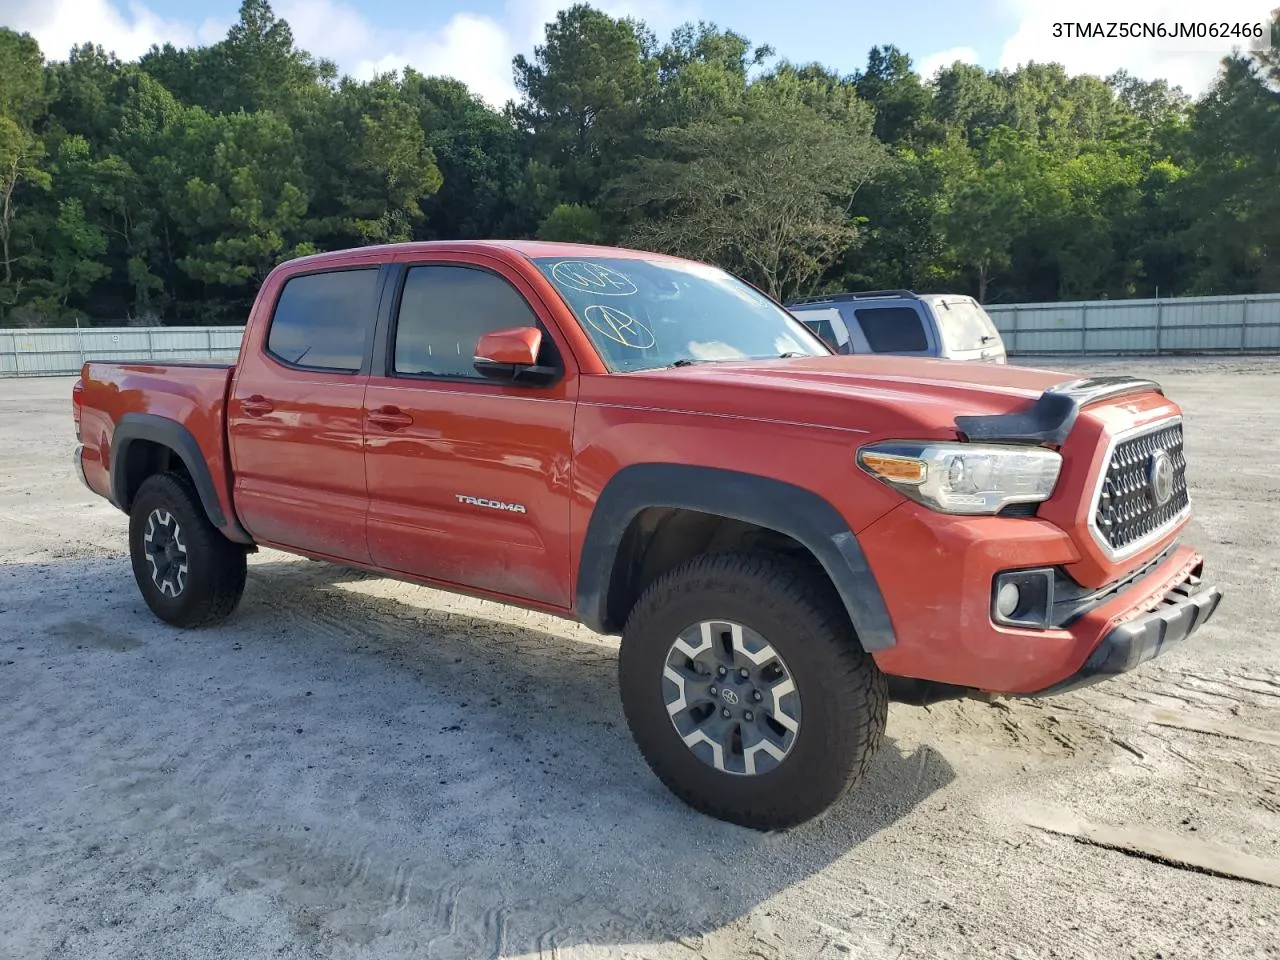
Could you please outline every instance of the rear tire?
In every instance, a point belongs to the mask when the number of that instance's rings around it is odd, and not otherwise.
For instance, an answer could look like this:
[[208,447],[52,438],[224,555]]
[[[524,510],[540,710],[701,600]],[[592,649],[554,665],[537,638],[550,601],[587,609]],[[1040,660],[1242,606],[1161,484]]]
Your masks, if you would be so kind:
[[246,584],[247,564],[245,549],[224,537],[208,519],[191,481],[182,473],[172,472],[149,476],[139,489],[130,513],[130,553],[135,580],[149,608],[159,619],[178,627],[191,628],[212,625],[225,619],[237,606]]
[[671,791],[695,809],[722,820],[757,829],[784,829],[811,819],[838,801],[865,771],[883,739],[888,707],[887,680],[858,642],[842,604],[829,585],[811,571],[784,558],[766,554],[713,554],[694,558],[661,577],[646,590],[625,625],[619,660],[621,695],[629,727],[649,767]]

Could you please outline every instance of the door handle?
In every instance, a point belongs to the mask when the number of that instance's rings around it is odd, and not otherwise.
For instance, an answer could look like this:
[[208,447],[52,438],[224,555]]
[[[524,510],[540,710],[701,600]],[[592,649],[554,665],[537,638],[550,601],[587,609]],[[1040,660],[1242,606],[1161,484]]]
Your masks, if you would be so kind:
[[254,395],[241,401],[241,405],[243,410],[247,415],[255,417],[262,416],[273,411],[274,407],[273,403],[260,395]]
[[408,426],[414,422],[411,415],[405,413],[395,406],[384,406],[376,410],[370,411],[367,415],[367,419],[372,423],[389,430],[393,430]]

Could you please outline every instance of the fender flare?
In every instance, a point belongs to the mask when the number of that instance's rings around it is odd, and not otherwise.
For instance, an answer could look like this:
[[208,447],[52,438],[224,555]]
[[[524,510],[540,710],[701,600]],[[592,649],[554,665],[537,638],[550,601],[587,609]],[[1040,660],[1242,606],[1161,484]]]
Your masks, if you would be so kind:
[[128,448],[136,440],[150,441],[171,449],[183,463],[192,479],[203,508],[211,523],[231,541],[249,544],[253,541],[234,516],[228,518],[222,508],[212,476],[203,454],[193,434],[182,424],[169,418],[152,414],[130,413],[122,416],[116,426],[111,440],[110,478],[111,502],[124,512],[128,513],[132,505],[126,497]]
[[782,481],[718,468],[649,462],[623,468],[610,479],[596,502],[585,533],[578,571],[575,610],[582,623],[599,633],[617,633],[621,626],[610,621],[608,602],[615,559],[632,520],[644,509],[655,507],[682,508],[749,523],[785,534],[809,549],[825,569],[842,600],[863,648],[869,652],[890,648],[896,643],[893,627],[883,596],[857,539],[842,516],[829,502],[811,491]]

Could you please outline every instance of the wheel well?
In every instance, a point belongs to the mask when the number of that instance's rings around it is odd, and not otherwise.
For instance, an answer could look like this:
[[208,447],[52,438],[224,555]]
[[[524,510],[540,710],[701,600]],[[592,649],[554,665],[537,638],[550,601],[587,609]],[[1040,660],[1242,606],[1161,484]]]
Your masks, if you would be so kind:
[[191,479],[188,468],[176,451],[165,445],[151,440],[137,439],[128,443],[124,453],[122,489],[115,491],[121,506],[126,512],[131,508],[138,491],[145,480],[152,475],[175,471]]
[[644,591],[663,574],[697,555],[731,551],[765,552],[784,556],[812,571],[816,579],[827,587],[838,600],[838,594],[827,573],[815,555],[798,540],[770,528],[713,514],[682,508],[653,507],[643,510],[633,518],[623,536],[611,570],[607,603],[608,623],[619,630]]

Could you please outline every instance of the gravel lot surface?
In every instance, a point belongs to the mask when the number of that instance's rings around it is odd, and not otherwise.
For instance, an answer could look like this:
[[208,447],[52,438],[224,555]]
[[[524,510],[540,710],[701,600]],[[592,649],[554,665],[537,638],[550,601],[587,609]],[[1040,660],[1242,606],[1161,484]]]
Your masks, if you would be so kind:
[[0,380],[0,951],[1,958],[643,958],[1125,958],[1280,957],[1280,888],[1171,864],[1205,862],[1218,874],[1280,875],[1280,443],[1280,361],[1183,359],[1052,365],[1153,374],[1185,408],[1195,520],[1189,535],[1228,594],[1216,618],[1191,643],[1122,679],[1056,699],[891,708],[886,746],[863,785],[822,820],[784,834],[762,835],[704,818],[677,802],[648,771],[628,736],[616,693],[616,644],[564,622],[265,551],[252,557],[245,602],[224,626],[190,633],[163,626],[146,611],[128,569],[125,517],[81,487],[71,471],[70,380]]

